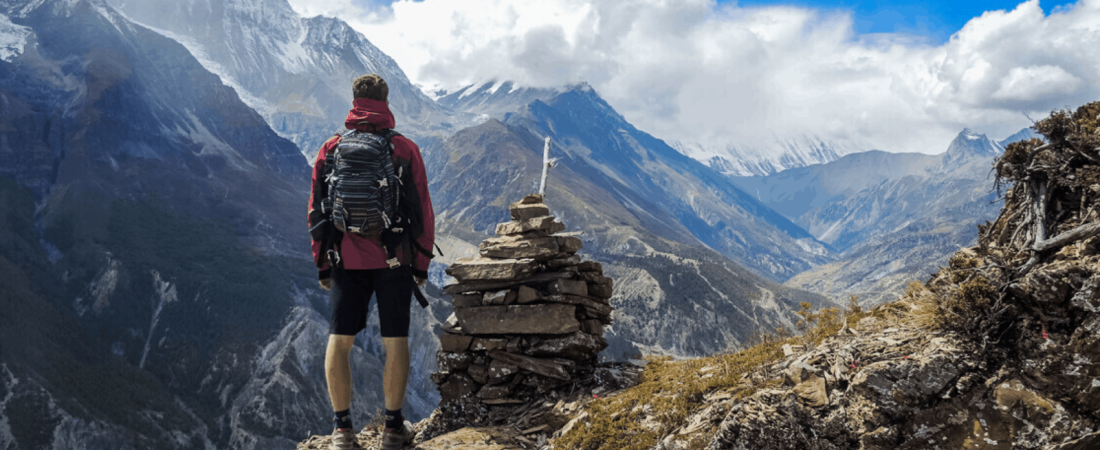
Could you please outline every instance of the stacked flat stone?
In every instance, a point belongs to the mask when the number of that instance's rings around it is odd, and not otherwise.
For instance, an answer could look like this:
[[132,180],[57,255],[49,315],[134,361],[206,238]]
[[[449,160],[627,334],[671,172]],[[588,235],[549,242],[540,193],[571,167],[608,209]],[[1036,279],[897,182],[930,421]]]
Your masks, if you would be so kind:
[[598,352],[607,347],[602,328],[611,322],[612,279],[603,276],[600,263],[583,260],[575,253],[583,247],[577,233],[562,233],[566,227],[550,215],[541,195],[533,194],[510,206],[511,221],[497,225],[495,237],[480,243],[480,257],[460,259],[446,271],[458,281],[443,289],[453,297],[454,314],[445,326],[440,338],[442,350],[437,354],[439,371],[431,377],[439,387],[443,403],[464,400],[478,401],[488,405],[521,404],[594,370]]

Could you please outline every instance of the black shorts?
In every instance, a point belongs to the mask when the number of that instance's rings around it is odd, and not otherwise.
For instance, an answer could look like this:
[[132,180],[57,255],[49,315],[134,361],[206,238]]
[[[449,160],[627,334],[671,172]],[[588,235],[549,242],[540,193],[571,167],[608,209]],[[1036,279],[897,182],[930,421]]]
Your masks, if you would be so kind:
[[382,337],[408,337],[411,299],[414,282],[408,265],[394,269],[346,270],[335,268],[331,271],[333,282],[331,293],[333,307],[330,322],[330,334],[353,336],[366,328],[370,300],[373,294],[377,300],[381,333]]

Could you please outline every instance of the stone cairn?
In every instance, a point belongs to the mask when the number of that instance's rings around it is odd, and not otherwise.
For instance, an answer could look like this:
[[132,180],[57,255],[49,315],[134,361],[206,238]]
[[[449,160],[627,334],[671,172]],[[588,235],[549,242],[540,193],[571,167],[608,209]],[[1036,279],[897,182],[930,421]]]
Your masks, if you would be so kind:
[[511,221],[497,225],[496,236],[480,243],[480,257],[460,259],[446,271],[458,281],[443,290],[453,296],[454,313],[444,326],[441,336],[441,349],[437,355],[439,371],[431,376],[441,391],[441,403],[474,402],[486,405],[516,405],[539,399],[554,389],[590,375],[595,370],[598,352],[607,347],[602,328],[611,321],[612,279],[603,276],[600,263],[583,260],[575,253],[583,247],[577,233],[562,233],[566,227],[551,215],[540,194],[533,194],[510,206]]

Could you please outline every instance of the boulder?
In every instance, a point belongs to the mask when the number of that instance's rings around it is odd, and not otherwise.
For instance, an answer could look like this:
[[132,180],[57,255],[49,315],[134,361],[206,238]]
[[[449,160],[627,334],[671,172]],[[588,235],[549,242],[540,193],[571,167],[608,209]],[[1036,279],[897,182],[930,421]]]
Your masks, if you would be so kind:
[[593,312],[593,317],[609,316],[614,309],[610,306],[583,296],[573,295],[551,295],[541,299],[546,302],[570,304],[581,306]]
[[452,306],[455,308],[461,308],[473,306],[478,306],[482,304],[483,295],[479,294],[455,294],[452,298]]
[[446,273],[461,282],[476,280],[495,281],[517,280],[531,274],[536,267],[533,260],[498,259],[478,258],[464,258],[458,260],[446,270]]
[[507,348],[508,341],[507,339],[499,338],[475,338],[470,346],[470,350],[475,351],[485,351],[503,349]]
[[607,347],[607,343],[601,338],[580,331],[561,337],[541,340],[527,349],[525,353],[532,356],[558,356],[575,360],[585,360],[593,358],[602,350]]
[[589,319],[581,322],[581,330],[586,333],[596,336],[603,336],[603,324],[599,320],[595,319]]
[[484,293],[481,303],[483,305],[507,305],[515,302],[517,295],[515,291],[509,290],[501,290],[503,291],[488,292]]
[[[564,258],[552,259],[546,262],[547,266],[553,268],[570,267],[574,267],[583,264],[579,255],[570,255]],[[555,239],[555,243],[557,242]]]
[[489,367],[485,365],[475,364],[470,366],[467,370],[467,372],[471,378],[479,384],[483,385],[488,383],[488,373]]
[[530,305],[488,306],[464,308],[454,311],[464,333],[477,335],[488,334],[567,334],[580,330],[580,325],[575,316],[576,306],[561,304],[537,304]]
[[494,359],[489,366],[487,374],[488,376],[488,384],[498,384],[507,382],[514,374],[518,373],[519,369],[517,366],[495,359]]
[[585,261],[576,265],[578,269],[582,272],[594,272],[601,275],[603,274],[602,266],[600,263],[593,261]]
[[515,287],[524,284],[534,284],[572,277],[572,273],[556,272],[545,272],[532,275],[521,280],[494,281],[478,280],[451,284],[444,287],[444,292],[451,295],[470,292],[496,290]]
[[498,350],[489,352],[489,356],[495,361],[499,361],[517,366],[530,372],[559,380],[566,381],[570,379],[569,375],[562,366],[553,362],[527,356],[510,353]]
[[477,395],[479,399],[499,399],[507,397],[511,392],[512,389],[510,385],[496,385],[492,386],[485,386],[480,389]]
[[826,389],[826,382],[824,378],[816,375],[811,375],[809,378],[795,386],[793,390],[803,405],[814,408],[819,408],[828,405],[828,397]]
[[583,243],[579,238],[570,236],[556,236],[559,249],[562,253],[573,254],[583,248]]
[[441,402],[446,402],[468,398],[478,391],[479,387],[474,380],[464,373],[455,373],[448,377],[446,381],[439,386],[441,397]]
[[517,293],[517,302],[521,304],[525,304],[533,302],[537,300],[541,297],[539,292],[535,289],[527,286],[520,286]]
[[439,370],[443,372],[454,373],[465,371],[470,365],[473,359],[471,355],[467,353],[457,353],[442,351],[437,352],[437,361]]
[[442,333],[440,336],[441,347],[444,352],[453,353],[460,353],[466,351],[474,337],[472,336],[462,335],[447,333]]
[[551,294],[565,294],[581,296],[588,296],[588,291],[587,284],[583,281],[578,280],[560,279],[552,282],[547,285],[547,291]]
[[519,201],[520,204],[540,204],[544,203],[544,194],[529,194]]
[[588,295],[598,298],[603,299],[610,299],[613,295],[613,288],[611,284],[588,284],[587,287]]
[[564,224],[557,222],[553,216],[541,216],[519,221],[508,222],[498,224],[495,231],[498,236],[514,235],[534,231],[550,234],[556,233],[565,230]]
[[522,236],[506,236],[484,240],[480,245],[478,250],[483,257],[497,258],[550,260],[559,254],[559,246],[558,239],[554,237],[543,237],[527,239]]
[[544,204],[539,203],[525,204],[521,202],[510,204],[509,208],[511,219],[515,221],[520,221],[536,217],[549,216],[550,212],[549,208]]

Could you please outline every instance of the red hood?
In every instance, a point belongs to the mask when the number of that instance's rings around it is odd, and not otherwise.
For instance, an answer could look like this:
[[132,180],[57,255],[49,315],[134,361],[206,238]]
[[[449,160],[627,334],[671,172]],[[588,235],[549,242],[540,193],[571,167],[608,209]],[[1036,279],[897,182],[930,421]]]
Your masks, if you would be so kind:
[[393,115],[388,106],[388,102],[362,98],[353,100],[354,107],[349,113],[345,123],[346,128],[364,131],[372,129],[392,129],[395,125],[395,120]]

